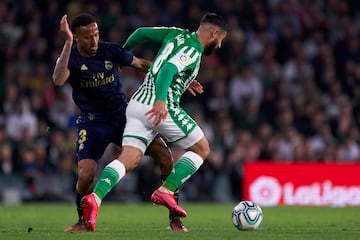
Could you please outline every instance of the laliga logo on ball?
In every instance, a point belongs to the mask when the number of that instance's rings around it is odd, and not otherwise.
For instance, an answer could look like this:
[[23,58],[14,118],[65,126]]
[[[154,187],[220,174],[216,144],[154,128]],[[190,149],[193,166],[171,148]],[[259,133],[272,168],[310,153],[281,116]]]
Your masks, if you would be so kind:
[[264,176],[257,178],[249,187],[250,195],[250,199],[251,199],[259,204],[263,206],[272,206],[277,205],[280,201],[280,200],[282,193],[282,189],[280,184],[276,178],[265,176]]

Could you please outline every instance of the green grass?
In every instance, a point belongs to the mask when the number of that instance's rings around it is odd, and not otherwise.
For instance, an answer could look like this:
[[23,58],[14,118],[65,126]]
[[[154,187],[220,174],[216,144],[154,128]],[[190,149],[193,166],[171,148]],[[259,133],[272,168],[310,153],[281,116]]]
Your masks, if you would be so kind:
[[[63,229],[74,222],[76,218],[75,210],[73,204],[29,204],[18,206],[8,206],[0,205],[0,239],[19,240],[30,239],[73,240],[71,239],[102,240],[118,239],[127,240],[158,240],[162,239],[173,240],[181,239],[212,240],[232,240],[237,239],[248,240],[273,240],[324,239],[328,240],[337,239],[360,239],[360,208],[356,207],[338,208],[316,207],[277,207],[267,208],[263,207],[264,217],[263,223],[258,230],[246,232],[235,229],[231,222],[231,211],[234,204],[182,204],[189,214],[184,220],[185,225],[189,228],[189,233],[174,233],[167,229],[167,210],[160,206],[151,206],[151,204],[118,204],[105,202],[101,207],[97,223],[97,230],[94,234],[89,232],[71,233],[64,233]],[[32,231],[28,232],[29,227]]]

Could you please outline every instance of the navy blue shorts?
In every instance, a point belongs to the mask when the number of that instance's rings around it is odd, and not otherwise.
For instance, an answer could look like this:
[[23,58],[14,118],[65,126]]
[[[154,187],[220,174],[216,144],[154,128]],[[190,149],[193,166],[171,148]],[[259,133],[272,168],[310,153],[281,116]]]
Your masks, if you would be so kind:
[[108,121],[110,120],[99,120],[95,121],[86,119],[83,117],[79,117],[77,123],[77,138],[76,142],[77,148],[77,161],[84,159],[93,159],[97,161],[101,158],[104,153],[107,146],[111,143],[121,146],[122,139],[123,133],[125,127],[126,119],[125,114],[122,115],[124,116],[119,119]]

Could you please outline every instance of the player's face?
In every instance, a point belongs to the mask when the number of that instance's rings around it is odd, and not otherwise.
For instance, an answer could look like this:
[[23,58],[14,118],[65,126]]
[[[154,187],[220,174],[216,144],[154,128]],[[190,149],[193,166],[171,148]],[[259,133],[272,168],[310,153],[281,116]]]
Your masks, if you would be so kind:
[[78,45],[78,48],[81,55],[87,56],[87,57],[96,55],[98,47],[99,36],[99,32],[97,23],[95,22],[89,24],[85,26],[80,26],[74,34],[74,38]]
[[222,43],[225,38],[227,34],[226,32],[218,30],[215,30],[212,34],[211,39],[208,45],[204,47],[204,55],[208,56],[212,54],[217,48],[221,48]]

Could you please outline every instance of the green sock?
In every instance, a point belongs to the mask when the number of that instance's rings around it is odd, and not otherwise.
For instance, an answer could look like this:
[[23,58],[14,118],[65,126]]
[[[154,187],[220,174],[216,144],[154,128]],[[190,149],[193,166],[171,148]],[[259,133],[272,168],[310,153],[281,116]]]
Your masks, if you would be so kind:
[[174,167],[174,168],[170,174],[167,178],[164,183],[167,188],[171,191],[174,192],[189,178],[198,170],[201,165],[203,161],[200,156],[192,152],[186,152],[177,162]]
[[96,184],[93,192],[102,200],[120,180],[125,174],[125,169],[124,165],[117,160],[114,160],[104,168],[104,169]]

